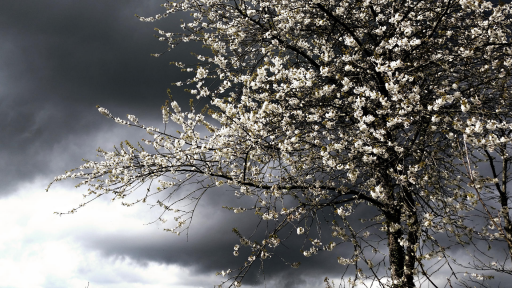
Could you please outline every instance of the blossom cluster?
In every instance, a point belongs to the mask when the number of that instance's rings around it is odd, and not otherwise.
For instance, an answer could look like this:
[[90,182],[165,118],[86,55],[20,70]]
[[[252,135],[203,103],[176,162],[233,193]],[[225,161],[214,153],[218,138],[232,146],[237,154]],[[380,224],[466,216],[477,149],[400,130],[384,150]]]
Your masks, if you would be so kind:
[[[512,12],[509,4],[495,6],[485,1],[326,1],[269,1],[186,0],[163,4],[166,13],[148,18],[138,16],[141,21],[151,22],[181,11],[193,12],[190,22],[182,24],[183,33],[169,33],[158,29],[159,40],[168,42],[171,49],[184,42],[198,41],[211,50],[211,56],[195,55],[201,62],[193,69],[180,62],[173,63],[192,75],[187,81],[173,84],[190,86],[191,97],[208,99],[210,103],[201,113],[183,111],[176,100],[162,107],[163,123],[172,122],[181,128],[176,135],[142,125],[134,115],[128,115],[128,121],[113,117],[104,107],[99,112],[121,124],[144,128],[152,139],[144,141],[154,152],[127,142],[113,152],[99,151],[104,161],[88,161],[78,168],[54,179],[80,178],[95,197],[111,193],[114,199],[123,199],[145,183],[159,183],[155,191],[150,190],[128,206],[162,194],[169,200],[185,184],[202,183],[201,187],[170,204],[158,199],[155,205],[176,214],[177,227],[168,230],[178,234],[185,230],[194,212],[175,209],[173,205],[183,200],[196,201],[210,188],[227,185],[234,188],[236,197],[251,197],[258,200],[254,207],[226,207],[238,214],[250,209],[273,227],[259,243],[239,235],[242,245],[250,246],[253,253],[240,271],[244,271],[257,259],[268,259],[281,240],[277,235],[291,225],[299,235],[314,233],[304,223],[315,219],[320,210],[333,219],[332,237],[339,240],[323,247],[317,238],[311,248],[301,252],[306,256],[333,250],[340,243],[352,243],[357,252],[352,259],[338,258],[340,264],[356,264],[364,255],[361,239],[372,239],[373,234],[387,234],[389,249],[396,249],[408,266],[391,268],[391,281],[410,281],[420,262],[428,257],[415,256],[419,243],[431,243],[433,253],[445,250],[434,236],[444,231],[460,241],[474,230],[463,220],[478,204],[478,198],[467,187],[484,188],[495,182],[496,177],[487,178],[465,172],[461,163],[475,155],[464,151],[496,151],[511,143],[512,123],[509,94],[512,57],[510,47]],[[351,216],[363,203],[379,213],[363,221],[379,224],[380,229],[357,232],[352,229]],[[243,277],[239,275],[232,279],[237,287]],[[379,266],[366,259],[370,270]],[[237,244],[234,254],[239,255]]]

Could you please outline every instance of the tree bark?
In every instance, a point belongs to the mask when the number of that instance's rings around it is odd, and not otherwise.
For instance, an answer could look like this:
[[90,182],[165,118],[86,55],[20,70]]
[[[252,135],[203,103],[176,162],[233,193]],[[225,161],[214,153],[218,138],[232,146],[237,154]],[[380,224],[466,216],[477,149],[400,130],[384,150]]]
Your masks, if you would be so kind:
[[391,279],[393,283],[392,288],[398,288],[407,287],[402,284],[404,273],[405,252],[403,248],[398,241],[402,235],[402,230],[400,229],[394,232],[388,232],[388,239],[389,259],[391,271]]
[[411,218],[408,222],[409,229],[407,233],[407,237],[408,245],[406,250],[405,261],[405,279],[406,287],[415,287],[414,280],[414,271],[416,263],[416,244],[418,244],[419,238],[419,234],[420,226],[414,200],[412,196],[412,192],[407,189],[404,194],[406,199],[405,200],[406,206],[405,206]]
[[505,236],[508,246],[510,256],[512,260],[512,222],[510,218],[508,203],[509,198],[507,194],[507,190],[508,176],[507,171],[509,167],[509,161],[505,154],[503,155],[502,177],[502,184],[500,188],[498,185],[498,189],[502,211],[502,216],[504,220],[505,224],[504,231],[505,229]]
[[387,215],[387,219],[390,224],[387,231],[389,260],[390,268],[391,272],[392,288],[405,288],[404,278],[405,256],[405,252],[404,247],[400,245],[399,239],[403,236],[403,230],[400,228],[396,230],[393,229],[393,225],[400,224],[400,208],[395,208],[393,212]]
[[416,213],[412,214],[413,220],[411,224],[407,239],[408,241],[408,245],[406,250],[405,261],[405,277],[406,287],[415,287],[414,280],[414,276],[413,272],[415,268],[416,262],[416,251],[415,247],[419,239],[418,234],[419,224],[418,219]]
[[410,229],[407,233],[407,239],[408,243],[407,248],[401,245],[399,241],[404,234],[404,230],[400,228],[394,232],[392,228],[393,224],[402,226],[400,221],[402,210],[396,206],[391,213],[385,213],[387,220],[390,224],[387,232],[390,268],[391,272],[392,288],[415,288],[413,271],[416,264],[416,252],[414,248],[419,239],[418,234],[419,224],[417,216],[414,212],[410,215],[414,218],[410,224]]

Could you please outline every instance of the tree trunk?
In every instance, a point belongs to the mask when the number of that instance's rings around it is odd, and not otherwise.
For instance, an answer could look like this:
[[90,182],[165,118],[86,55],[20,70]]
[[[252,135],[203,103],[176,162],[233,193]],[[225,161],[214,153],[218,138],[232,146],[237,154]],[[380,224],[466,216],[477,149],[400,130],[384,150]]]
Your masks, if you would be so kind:
[[501,216],[504,218],[505,226],[504,228],[505,232],[505,237],[508,245],[509,253],[509,254],[512,260],[512,222],[510,218],[509,210],[508,206],[502,206],[503,215]]
[[404,194],[406,199],[405,200],[406,206],[405,206],[410,216],[408,225],[409,229],[407,233],[407,237],[408,245],[406,250],[405,261],[405,279],[406,287],[415,287],[414,280],[414,271],[416,263],[416,244],[418,244],[419,238],[420,225],[418,220],[416,208],[414,204],[414,199],[412,196],[412,192],[407,189]]
[[419,239],[418,234],[419,225],[418,218],[415,212],[413,215],[413,220],[411,224],[410,229],[408,232],[408,236],[407,240],[409,245],[407,246],[405,258],[405,270],[406,287],[415,287],[414,280],[414,276],[413,272],[415,268],[416,262],[416,251],[415,246],[418,242]]
[[498,189],[499,194],[500,198],[500,203],[502,207],[502,216],[504,220],[505,224],[504,230],[506,231],[504,236],[507,242],[511,259],[512,259],[512,222],[510,218],[508,203],[509,198],[507,194],[507,190],[508,176],[507,171],[509,167],[509,161],[507,157],[503,154],[502,178],[502,185],[501,189]]
[[402,235],[402,230],[400,229],[393,232],[388,232],[388,239],[389,259],[391,271],[391,279],[393,283],[392,288],[405,288],[402,282],[404,274],[405,254],[404,248],[400,245],[399,240]]
[[[386,217],[390,225],[387,232],[388,241],[389,259],[390,268],[391,272],[392,288],[411,288],[415,287],[413,270],[414,270],[416,262],[416,252],[414,248],[415,245],[418,241],[418,235],[417,230],[419,226],[418,220],[416,214],[412,214],[413,219],[411,228],[407,233],[407,240],[409,244],[406,249],[399,242],[405,231],[401,228],[400,221],[401,208],[395,208],[392,214],[386,212]],[[399,225],[400,228],[394,231],[392,228],[393,224]]]
[[399,240],[403,234],[403,230],[400,228],[396,230],[393,229],[394,224],[400,224],[400,209],[398,208],[391,214],[386,215],[389,222],[390,223],[388,228],[387,235],[388,239],[389,261],[391,272],[392,288],[403,288],[407,287],[404,281],[405,253],[404,247],[400,245]]

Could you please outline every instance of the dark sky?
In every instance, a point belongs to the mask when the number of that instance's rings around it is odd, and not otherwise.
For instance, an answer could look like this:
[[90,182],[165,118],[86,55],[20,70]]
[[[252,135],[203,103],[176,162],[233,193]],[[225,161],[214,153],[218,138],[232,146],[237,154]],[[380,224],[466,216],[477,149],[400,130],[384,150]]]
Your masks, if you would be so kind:
[[[231,231],[234,226],[250,232],[257,219],[249,214],[243,218],[219,207],[226,205],[240,206],[231,191],[215,189],[203,199],[188,242],[185,237],[162,232],[160,225],[142,225],[154,219],[155,214],[146,208],[119,208],[119,204],[101,200],[86,207],[76,215],[58,217],[52,214],[54,206],[62,211],[76,207],[84,190],[75,190],[72,183],[59,184],[47,194],[44,190],[53,177],[81,164],[81,158],[94,158],[96,147],[109,148],[125,139],[140,140],[146,133],[114,123],[97,112],[96,105],[106,107],[116,116],[137,115],[142,122],[152,125],[161,123],[160,107],[167,98],[166,89],[174,87],[173,94],[182,103],[188,103],[187,96],[170,83],[184,79],[178,69],[167,63],[188,57],[189,53],[201,49],[191,43],[156,59],[149,54],[163,52],[168,46],[153,37],[155,27],[168,31],[179,31],[179,19],[187,15],[175,15],[153,23],[141,23],[133,14],[150,17],[163,12],[162,0],[95,0],[83,1],[61,0],[2,0],[0,4],[0,148],[0,208],[9,220],[2,225],[12,237],[0,238],[0,260],[0,267],[11,267],[8,285],[0,282],[0,287],[76,287],[90,281],[92,287],[165,287],[209,287],[220,282],[222,278],[213,276],[216,271],[239,267],[248,255],[244,249],[238,258],[232,255],[233,247],[239,240]],[[304,237],[290,242],[289,249],[281,246],[279,252],[288,262],[303,261],[302,269],[291,269],[277,256],[265,263],[265,278],[269,287],[324,287],[321,283],[325,276],[338,277],[344,268],[336,262],[338,256],[348,257],[350,252],[341,247],[331,253],[305,258],[299,252]],[[48,251],[61,255],[73,254],[84,261],[80,265],[65,257],[55,263],[35,252],[29,258],[39,278],[32,282],[21,278],[28,264],[20,260],[31,251]],[[262,283],[264,274],[253,273],[246,283]],[[45,267],[58,267],[50,272]]]
[[[96,114],[96,105],[107,107],[122,117],[128,113],[136,113],[141,116],[154,116],[167,97],[165,91],[177,76],[176,69],[168,65],[167,59],[158,59],[148,56],[167,48],[153,37],[155,23],[141,23],[133,14],[152,15],[162,10],[158,1],[22,1],[2,1],[0,5],[0,35],[2,42],[0,49],[0,99],[1,131],[1,158],[7,163],[30,163],[30,165],[1,165],[0,180],[4,185],[3,195],[7,194],[16,183],[36,175],[49,176],[67,166],[71,154],[65,157],[48,154],[57,145],[62,144],[76,137],[83,137],[99,129],[106,129],[110,123]],[[180,20],[175,18],[157,24],[174,26]]]
[[[94,159],[96,147],[109,148],[125,139],[139,140],[145,136],[144,132],[116,124],[97,112],[96,105],[106,107],[116,116],[123,117],[127,114],[136,114],[145,124],[158,125],[161,121],[160,107],[167,99],[166,88],[173,88],[173,95],[179,102],[188,103],[188,98],[170,83],[184,78],[178,69],[167,63],[185,59],[191,52],[200,49],[198,45],[190,44],[158,58],[149,55],[164,51],[168,46],[154,38],[155,27],[168,31],[179,31],[179,19],[187,15],[175,15],[153,23],[141,23],[133,14],[150,17],[163,12],[160,0],[142,1],[107,1],[103,0],[83,1],[0,1],[0,124],[1,136],[0,196],[5,205],[24,199],[25,205],[42,207],[37,201],[56,201],[57,195],[80,194],[86,190],[74,190],[71,183],[59,183],[47,193],[43,193],[46,186],[55,176],[80,165],[82,158]],[[71,243],[80,245],[82,254],[97,253],[101,259],[129,259],[145,268],[151,263],[175,265],[189,269],[196,275],[212,276],[215,272],[239,267],[248,255],[243,250],[238,258],[232,255],[233,245],[240,242],[230,229],[237,227],[242,230],[255,224],[255,217],[242,218],[220,207],[227,204],[238,205],[233,194],[217,189],[203,200],[201,209],[187,242],[185,237],[162,232],[157,225],[144,226],[145,232],[136,232],[141,224],[118,219],[113,214],[117,204],[93,203],[78,213],[85,215],[101,213],[118,220],[104,219],[107,223],[129,227],[123,232],[108,227],[102,228],[90,215],[83,227],[79,226],[82,220],[77,220],[77,227],[70,232]],[[331,254],[329,260],[321,256],[306,262],[299,250],[302,239],[287,261],[304,261],[303,269],[293,270],[278,257],[266,264],[265,275],[267,283],[278,283],[283,287],[295,287],[307,285],[319,286],[325,276],[337,275],[342,267],[336,264],[336,255]],[[23,243],[54,243],[57,239],[49,240],[44,228],[34,235],[28,226],[16,225],[17,229],[24,229]],[[90,272],[88,281],[96,287],[113,287],[115,276],[99,277],[93,267],[82,268]],[[39,212],[61,227],[63,221],[72,223],[78,214],[58,217],[43,206]],[[183,287],[209,286],[220,283],[221,277],[192,282]],[[69,275],[65,274],[50,277],[37,286],[51,287]],[[260,283],[264,278],[255,273],[245,283]],[[78,201],[59,206],[60,211],[68,210],[78,205]],[[22,209],[17,209],[17,217],[35,219],[43,215],[20,216]],[[133,280],[123,279],[123,287],[129,287]],[[145,206],[133,213],[148,213]],[[289,253],[283,246],[282,257]],[[146,223],[154,219],[148,216]]]

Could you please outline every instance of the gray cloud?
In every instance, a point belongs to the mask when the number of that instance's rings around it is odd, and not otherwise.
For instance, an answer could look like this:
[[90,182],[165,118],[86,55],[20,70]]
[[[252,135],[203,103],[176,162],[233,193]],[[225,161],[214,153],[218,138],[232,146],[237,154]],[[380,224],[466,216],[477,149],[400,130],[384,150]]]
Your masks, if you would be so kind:
[[[212,274],[218,271],[238,268],[245,262],[250,255],[250,249],[242,246],[239,257],[232,256],[233,246],[240,243],[238,237],[230,231],[236,226],[245,236],[251,235],[258,222],[258,218],[250,212],[242,214],[236,214],[221,208],[224,205],[236,207],[248,207],[252,204],[252,198],[237,200],[231,191],[219,188],[215,188],[209,191],[202,200],[197,210],[188,240],[185,235],[178,236],[157,230],[150,235],[131,234],[129,230],[124,233],[115,232],[106,234],[102,232],[88,231],[86,235],[80,235],[77,240],[90,249],[100,251],[104,257],[129,257],[141,263],[147,263],[153,261],[168,264],[175,264],[192,269],[199,274]],[[295,228],[289,226],[292,236],[272,251],[273,257],[264,262],[264,273],[261,272],[260,263],[256,262],[244,280],[247,285],[257,285],[262,284],[265,278],[280,287],[323,287],[322,280],[327,276],[339,276],[345,267],[337,263],[337,256],[350,257],[353,251],[352,243],[345,243],[338,246],[331,252],[323,252],[308,258],[302,255],[300,249],[308,250],[311,244],[308,238],[319,238],[315,232],[309,235],[296,236]],[[323,241],[326,245],[330,240],[330,230],[329,225],[322,225]],[[252,240],[261,240],[265,231],[266,220],[254,235]],[[369,212],[362,209],[352,216],[356,220]],[[301,267],[295,270],[289,266],[294,262],[302,262]],[[170,220],[167,224],[154,226],[169,228],[174,226]],[[356,229],[363,225],[355,224]],[[287,231],[283,231],[282,235],[287,235]],[[311,281],[317,284],[309,286]],[[268,222],[273,226],[273,221]]]
[[[100,115],[94,108],[98,104],[106,107],[117,116],[123,116],[127,113],[138,115],[141,120],[156,123],[160,121],[160,107],[167,98],[165,91],[171,84],[184,78],[177,68],[169,66],[168,62],[189,57],[189,52],[200,48],[194,45],[168,53],[162,58],[153,58],[148,55],[166,50],[166,45],[152,37],[154,27],[171,31],[178,26],[180,14],[155,23],[141,23],[132,14],[150,16],[161,12],[161,0],[141,1],[134,0],[118,1],[95,0],[91,1],[37,1],[19,0],[0,2],[0,115],[0,158],[2,162],[0,169],[0,196],[8,197],[17,185],[37,177],[51,179],[65,170],[79,165],[82,157],[93,157],[97,146],[107,148],[128,138],[136,141],[146,135],[142,132],[120,126]],[[76,240],[91,250],[100,251],[104,257],[129,257],[142,264],[152,261],[189,267],[203,275],[224,269],[239,267],[249,255],[248,247],[242,248],[240,257],[232,257],[233,245],[240,242],[231,230],[234,226],[250,234],[258,219],[250,213],[240,215],[221,209],[222,205],[243,206],[250,202],[238,202],[231,192],[218,188],[208,192],[199,209],[197,218],[193,224],[189,240],[156,229],[150,234],[140,234],[83,230],[77,233]],[[323,253],[307,258],[299,253],[305,238],[294,237],[277,248],[274,257],[265,263],[265,278],[277,287],[323,287],[322,281],[325,276],[341,274],[344,267],[337,264],[337,256],[350,256],[352,247],[341,245],[330,253]],[[256,285],[262,283],[264,275],[258,274],[258,267],[254,267],[247,279],[248,283]],[[300,269],[292,269],[282,261],[281,256],[288,262],[299,261],[303,263]],[[175,95],[182,103],[187,103],[187,97],[176,89]],[[60,283],[48,278],[48,287],[59,287]],[[259,239],[264,232],[262,227],[254,236]],[[366,208],[357,213],[369,213]]]
[[[167,98],[165,91],[171,83],[181,79],[177,68],[167,65],[174,57],[184,57],[191,51],[173,52],[172,57],[156,59],[149,54],[164,51],[167,46],[153,38],[153,28],[157,25],[179,28],[179,16],[157,23],[143,23],[134,17],[135,13],[147,16],[162,12],[161,1],[154,0],[141,3],[136,0],[119,2],[111,1],[29,1],[22,0],[0,2],[0,35],[3,44],[0,48],[0,127],[2,134],[0,141],[0,158],[4,164],[0,169],[0,181],[3,185],[0,195],[8,195],[17,182],[36,176],[52,176],[66,168],[66,160],[46,153],[62,140],[92,134],[99,127],[111,127],[95,111],[95,105],[101,105],[115,111],[121,116],[127,113],[150,117],[160,116],[158,109]],[[57,162],[61,165],[50,165],[53,169],[49,169],[49,162]]]

